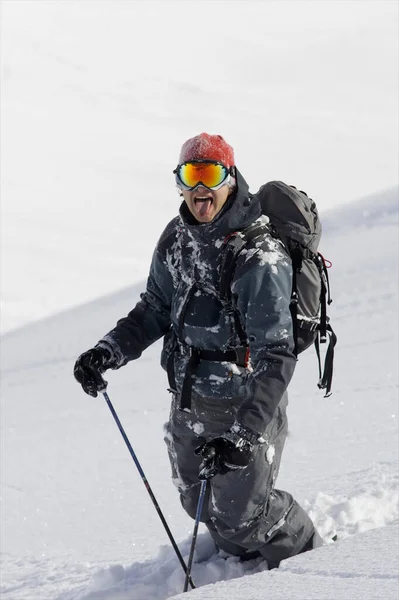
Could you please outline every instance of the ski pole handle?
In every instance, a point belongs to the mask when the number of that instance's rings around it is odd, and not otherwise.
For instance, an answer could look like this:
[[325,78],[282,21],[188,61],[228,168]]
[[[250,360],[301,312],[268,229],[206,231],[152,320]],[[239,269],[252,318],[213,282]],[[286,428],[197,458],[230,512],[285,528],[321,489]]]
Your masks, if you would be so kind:
[[219,470],[218,465],[216,461],[216,451],[213,446],[205,447],[208,445],[206,444],[195,450],[195,454],[200,455],[202,459],[199,469],[198,479],[203,480],[208,480],[212,478],[217,474]]
[[105,393],[107,389],[108,382],[104,380],[101,374],[98,370],[94,369],[91,369],[92,375],[95,383],[97,387],[97,391],[100,393]]

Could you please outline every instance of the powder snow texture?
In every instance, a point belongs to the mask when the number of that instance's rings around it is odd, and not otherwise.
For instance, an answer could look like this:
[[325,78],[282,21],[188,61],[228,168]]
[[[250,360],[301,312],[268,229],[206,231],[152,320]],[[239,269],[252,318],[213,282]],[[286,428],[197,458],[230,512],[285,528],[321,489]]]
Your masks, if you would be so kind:
[[[158,600],[178,594],[182,588],[183,575],[145,489],[103,399],[86,397],[70,376],[75,357],[131,307],[143,287],[138,286],[4,336],[2,343],[2,529],[2,597],[6,600]],[[262,597],[265,589],[273,589],[273,599],[285,596],[297,600],[334,600],[358,598],[397,600],[397,585],[392,573],[398,563],[397,530],[398,515],[397,338],[397,214],[389,213],[365,228],[357,218],[354,226],[325,237],[323,245],[325,256],[335,259],[331,276],[334,300],[330,313],[338,335],[333,396],[323,400],[315,385],[317,373],[313,352],[302,354],[290,390],[290,429],[277,486],[291,491],[308,511],[326,542],[337,532],[340,542],[285,562],[278,572],[265,573],[262,563],[242,563],[214,555],[211,542],[202,525],[193,576],[204,589],[193,592],[192,597],[241,599]],[[159,368],[160,343],[149,349],[140,360],[116,372],[107,373],[111,398],[185,558],[188,554],[192,522],[181,508],[171,477],[161,427],[168,417],[169,401],[166,376]]]
[[[1,2],[1,214],[2,332],[121,289],[146,277],[153,248],[166,223],[176,215],[179,204],[173,173],[183,141],[203,131],[222,134],[235,149],[237,164],[254,191],[269,179],[282,179],[308,192],[322,210],[397,184],[398,172],[397,24],[399,7],[394,1],[340,2],[335,1],[231,2],[212,2],[212,21],[221,25],[215,37],[206,3],[193,0],[182,2],[109,0],[72,2],[22,0]],[[193,30],[189,23],[201,32],[201,66],[193,68],[192,52]]]
[[[267,598],[274,600],[300,599],[305,600],[374,600],[385,599],[396,600],[398,596],[398,578],[397,563],[399,556],[398,546],[399,534],[399,525],[395,525],[382,529],[378,529],[320,549],[306,555],[296,557],[284,562],[277,571],[263,572],[255,577],[249,576],[192,591],[190,597],[196,600],[224,600],[228,599],[263,600]],[[172,598],[182,600],[187,596],[180,594]],[[374,555],[371,561],[370,549],[374,549]]]
[[[193,575],[201,589],[190,596],[219,599],[360,600],[398,600],[397,472],[398,468],[398,308],[397,93],[397,4],[392,2],[250,3],[213,3],[213,16],[225,25],[216,38],[206,22],[209,17],[202,4],[173,2],[3,2],[1,9],[2,65],[1,89],[2,331],[31,323],[1,339],[1,600],[154,600],[181,593],[183,576],[158,517],[104,400],[86,397],[71,377],[75,357],[96,342],[139,298],[156,240],[179,206],[172,173],[182,141],[203,130],[221,132],[236,149],[237,163],[254,191],[268,179],[280,178],[305,190],[318,202],[324,230],[321,252],[334,263],[330,272],[334,302],[329,311],[338,337],[332,398],[323,399],[316,387],[317,371],[313,352],[302,354],[290,389],[289,432],[277,486],[291,491],[312,516],[325,539],[337,531],[339,542],[285,562],[277,572],[267,573],[262,563],[243,564],[216,556],[202,525]],[[176,540],[187,558],[193,522],[183,511],[172,479],[161,428],[170,410],[167,377],[159,368],[160,343],[155,345],[137,362],[107,375],[108,391]],[[181,50],[192,42],[192,30],[185,25],[191,16],[201,30],[202,58],[217,69],[192,70],[192,55]],[[372,196],[324,218],[326,208],[373,192]],[[387,194],[374,191],[394,186]]]

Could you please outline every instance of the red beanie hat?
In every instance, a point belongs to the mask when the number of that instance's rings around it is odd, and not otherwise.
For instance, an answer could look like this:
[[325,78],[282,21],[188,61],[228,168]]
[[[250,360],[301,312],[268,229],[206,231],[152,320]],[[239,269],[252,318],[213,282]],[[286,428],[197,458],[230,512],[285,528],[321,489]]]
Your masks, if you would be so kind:
[[234,166],[234,149],[219,135],[211,135],[206,133],[202,133],[187,140],[182,146],[179,159],[179,164],[189,161],[196,160],[214,160],[222,163],[227,167]]

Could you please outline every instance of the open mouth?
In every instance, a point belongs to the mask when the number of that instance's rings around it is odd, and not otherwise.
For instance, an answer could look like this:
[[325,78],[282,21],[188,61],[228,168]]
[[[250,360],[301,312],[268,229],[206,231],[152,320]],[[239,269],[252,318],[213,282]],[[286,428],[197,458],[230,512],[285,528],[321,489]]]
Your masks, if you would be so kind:
[[194,198],[194,202],[196,210],[201,217],[205,217],[210,213],[211,207],[213,203],[213,197],[211,196],[195,196]]
[[212,203],[213,201],[213,197],[211,196],[196,196],[195,195],[194,200],[196,204],[202,202],[210,201]]

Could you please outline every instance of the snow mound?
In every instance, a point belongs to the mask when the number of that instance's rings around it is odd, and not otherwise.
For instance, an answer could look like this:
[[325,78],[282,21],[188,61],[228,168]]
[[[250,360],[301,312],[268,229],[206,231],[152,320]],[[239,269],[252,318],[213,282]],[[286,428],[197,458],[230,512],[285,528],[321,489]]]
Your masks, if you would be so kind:
[[[306,500],[304,506],[324,540],[328,542],[332,536],[337,535],[339,540],[378,527],[382,527],[396,522],[399,517],[399,477],[398,466],[396,462],[374,464],[370,469],[349,473],[342,477],[325,482],[326,486],[330,486],[335,483],[337,488],[337,494],[331,494],[320,492],[311,500]],[[326,489],[324,485],[320,485],[321,489]]]
[[[395,549],[392,525],[398,522],[398,488],[399,476],[396,463],[382,463],[365,470],[348,474],[347,479],[350,486],[346,495],[341,492],[335,496],[320,491],[313,500],[306,503],[305,507],[324,539],[326,546],[319,550],[283,562],[278,572],[265,573],[268,565],[261,558],[241,563],[238,558],[215,552],[215,547],[208,533],[199,534],[192,576],[197,588],[218,583],[212,590],[212,594],[207,590],[204,595],[199,591],[193,596],[208,600],[215,598],[225,600],[227,592],[224,582],[245,577],[241,583],[233,582],[232,597],[236,598],[236,588],[245,585],[245,598],[262,598],[257,594],[264,584],[270,589],[270,580],[275,583],[273,600],[289,597],[290,585],[297,585],[298,575],[306,573],[317,579],[316,592],[320,595],[304,596],[305,600],[331,598],[320,594],[323,589],[331,589],[332,580],[343,579],[345,584],[337,583],[338,592],[345,592],[347,596],[334,596],[335,600],[351,597],[375,598],[371,595],[350,596],[352,589],[370,579],[364,593],[374,593],[379,579],[385,582],[384,598],[392,598],[395,570],[392,556],[386,556]],[[136,562],[129,566],[117,564],[96,572],[88,586],[60,596],[58,600],[165,600],[181,592],[184,584],[184,574],[171,546],[163,546],[156,558],[143,562]],[[356,534],[387,526],[389,531],[379,530],[369,538],[375,540],[379,550],[384,547],[384,562],[376,561],[372,570],[369,564],[369,550],[359,554],[359,550],[364,547],[364,537]],[[189,537],[182,543],[180,550],[187,563],[191,541]],[[341,477],[327,483],[342,489]],[[333,544],[331,536],[338,533],[339,544]],[[331,554],[329,548],[330,544],[335,546]],[[256,593],[253,597],[247,590]],[[263,581],[264,576],[270,579]]]
[[[113,565],[96,573],[88,587],[77,592],[62,594],[57,600],[165,600],[180,592],[184,585],[185,575],[172,548],[168,545],[161,547],[158,556],[153,559],[142,562],[136,562],[129,566]],[[192,575],[196,586],[200,587],[217,582],[262,572],[268,568],[265,561],[258,559],[241,563],[237,557],[229,557],[222,553],[215,553],[215,546],[209,534],[204,532],[198,536],[195,562],[193,566]],[[179,548],[187,564],[191,541],[189,537]]]
[[347,229],[364,227],[371,228],[387,223],[397,224],[399,212],[399,187],[393,187],[377,194],[373,194],[357,201],[351,202],[328,211],[321,215],[324,233],[329,233],[335,231],[342,231]]
[[[293,599],[298,600],[398,600],[398,576],[397,567],[399,555],[398,541],[399,537],[399,525],[393,525],[364,533],[291,559],[284,562],[278,570],[261,573],[255,577],[247,576],[228,582],[223,582],[192,591],[189,596],[194,600],[222,600],[231,599],[262,600],[266,598],[277,600]],[[182,600],[187,596],[180,594],[172,598],[175,600]],[[376,550],[370,562],[370,547]]]

